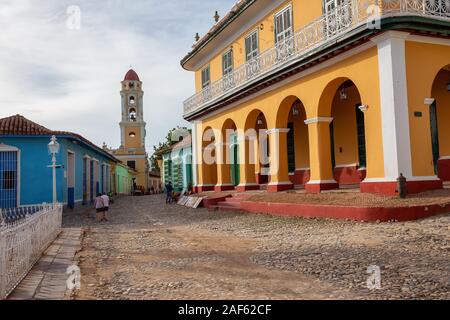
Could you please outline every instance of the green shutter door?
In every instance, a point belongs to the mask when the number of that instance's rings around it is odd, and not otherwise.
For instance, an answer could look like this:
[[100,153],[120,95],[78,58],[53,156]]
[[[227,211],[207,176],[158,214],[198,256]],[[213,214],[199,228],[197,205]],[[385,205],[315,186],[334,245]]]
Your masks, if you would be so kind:
[[431,131],[432,145],[433,157],[435,174],[438,174],[438,162],[440,157],[439,142],[438,130],[437,113],[436,102],[434,102],[430,107],[430,119]]

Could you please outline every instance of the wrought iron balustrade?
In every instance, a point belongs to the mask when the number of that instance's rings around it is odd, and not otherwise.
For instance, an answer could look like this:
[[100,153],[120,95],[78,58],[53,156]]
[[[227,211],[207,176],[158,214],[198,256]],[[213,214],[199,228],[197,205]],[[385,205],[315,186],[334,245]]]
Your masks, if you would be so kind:
[[377,23],[381,18],[393,16],[422,16],[445,20],[450,22],[450,0],[350,0],[344,4],[339,6],[323,15],[318,19],[300,29],[290,37],[272,47],[234,70],[228,75],[213,83],[188,99],[184,103],[184,115],[186,116],[200,110],[209,103],[231,92],[240,88],[254,80],[292,62],[307,56],[317,48],[324,45],[345,33],[366,24],[368,28],[377,28]]

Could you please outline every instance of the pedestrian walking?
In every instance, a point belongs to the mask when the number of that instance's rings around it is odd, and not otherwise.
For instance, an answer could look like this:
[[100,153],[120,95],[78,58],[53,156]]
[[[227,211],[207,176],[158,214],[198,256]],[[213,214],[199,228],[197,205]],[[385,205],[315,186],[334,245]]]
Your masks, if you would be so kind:
[[173,199],[173,188],[172,183],[170,180],[166,186],[166,204],[171,204]]
[[103,200],[102,195],[101,193],[98,193],[95,199],[94,204],[96,212],[96,218],[97,222],[101,222],[103,221],[104,211],[104,204]]
[[110,203],[110,199],[108,195],[105,193],[103,193],[103,195],[101,197],[103,201],[104,208],[103,212],[103,216],[102,221],[108,222],[108,216]]

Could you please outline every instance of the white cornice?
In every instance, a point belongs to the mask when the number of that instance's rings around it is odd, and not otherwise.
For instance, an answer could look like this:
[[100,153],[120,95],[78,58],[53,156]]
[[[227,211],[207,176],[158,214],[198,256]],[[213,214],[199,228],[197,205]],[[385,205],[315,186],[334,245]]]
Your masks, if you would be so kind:
[[12,152],[19,151],[19,149],[17,147],[13,146],[6,145],[4,144],[0,144],[0,151],[5,152]]
[[287,133],[291,130],[288,128],[274,128],[272,129],[266,130],[266,134],[271,135],[271,134],[280,133]]

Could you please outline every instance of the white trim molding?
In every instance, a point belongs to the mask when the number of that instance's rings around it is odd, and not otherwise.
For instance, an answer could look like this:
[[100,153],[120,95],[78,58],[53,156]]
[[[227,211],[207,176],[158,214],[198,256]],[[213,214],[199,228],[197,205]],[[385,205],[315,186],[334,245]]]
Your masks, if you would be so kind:
[[450,156],[442,156],[438,159],[441,160],[450,160]]
[[270,129],[266,130],[266,134],[268,135],[280,133],[289,133],[290,131],[290,129],[288,128],[272,128],[274,129]]
[[329,123],[333,122],[334,118],[330,117],[318,117],[314,118],[311,118],[304,121],[304,122],[306,125],[320,123]]
[[290,182],[272,182],[268,184],[268,186],[272,186],[285,185],[292,185],[293,183],[289,181]]
[[357,163],[351,163],[353,164],[348,164],[336,165],[335,168],[343,168],[356,167],[360,165]]
[[15,152],[20,150],[20,149],[14,146],[11,146],[4,144],[1,143],[0,146],[0,152]]
[[236,187],[242,187],[255,186],[259,186],[259,184],[255,183],[243,183],[245,184],[240,184]]
[[334,180],[311,180],[307,183],[308,185],[321,184],[338,184],[338,182],[337,181],[333,179]]
[[296,168],[296,171],[309,171],[310,169],[310,167],[307,167],[303,168]]

